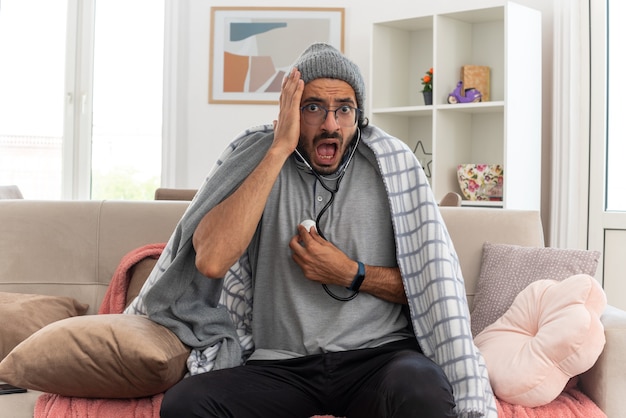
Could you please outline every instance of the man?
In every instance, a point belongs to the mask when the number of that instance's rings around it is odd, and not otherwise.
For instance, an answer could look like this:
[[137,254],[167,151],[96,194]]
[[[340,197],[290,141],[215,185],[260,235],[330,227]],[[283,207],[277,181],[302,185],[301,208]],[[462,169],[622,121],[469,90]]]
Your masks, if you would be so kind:
[[[391,145],[399,149],[398,154],[406,159],[406,147],[396,139],[384,136],[363,117],[365,90],[359,68],[333,47],[316,43],[303,52],[282,84],[279,115],[272,128],[253,130],[237,140],[223,162],[198,195],[171,242],[191,242],[193,250],[173,249],[172,266],[188,262],[192,253],[197,271],[206,278],[222,278],[243,262],[251,278],[251,334],[255,346],[244,365],[228,365],[184,379],[165,394],[161,412],[163,417],[307,417],[318,414],[354,417],[424,417],[481,416],[493,411],[493,400],[481,359],[471,343],[460,352],[440,353],[471,338],[458,262],[448,241],[443,250],[434,236],[450,241],[436,211],[437,225],[433,232],[405,233],[399,222],[415,222],[400,213],[404,204],[389,196],[412,196],[431,213],[437,209],[428,187],[410,191],[415,181],[393,181],[405,189],[400,195],[385,177],[390,172],[383,148]],[[192,293],[179,284],[180,290],[146,291],[145,304],[149,317],[174,329],[184,342],[196,347],[195,337],[188,338],[188,328],[180,331],[178,323],[188,321],[184,315],[172,315],[191,303]],[[229,334],[225,319],[219,318],[217,302],[212,298],[211,327],[224,330],[217,350],[237,353],[229,341],[243,338]],[[421,260],[445,259],[442,270],[452,275],[452,290],[426,289],[437,281],[426,260],[416,268]],[[435,245],[437,254],[410,255],[401,235],[427,239],[424,246]],[[450,292],[461,305],[455,308],[455,324],[446,322],[448,295],[440,299],[438,292]],[[409,152],[413,169],[395,177],[416,175],[415,157]],[[310,229],[299,224],[305,220],[316,220]],[[201,283],[192,281],[197,298]],[[411,309],[411,319],[405,314],[407,301]],[[446,323],[443,331],[433,321]],[[452,389],[451,380],[463,383]],[[178,270],[184,278],[188,266]],[[422,343],[426,344],[429,356],[424,355]],[[212,203],[198,202],[203,196]],[[214,296],[215,289],[203,292]]]

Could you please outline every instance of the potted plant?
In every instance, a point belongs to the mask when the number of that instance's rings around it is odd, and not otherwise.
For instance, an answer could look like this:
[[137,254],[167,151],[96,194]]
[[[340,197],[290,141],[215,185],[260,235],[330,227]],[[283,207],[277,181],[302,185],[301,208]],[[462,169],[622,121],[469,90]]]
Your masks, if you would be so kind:
[[423,86],[422,92],[424,97],[424,101],[425,105],[432,105],[433,70],[432,66],[425,74],[421,79],[421,83]]

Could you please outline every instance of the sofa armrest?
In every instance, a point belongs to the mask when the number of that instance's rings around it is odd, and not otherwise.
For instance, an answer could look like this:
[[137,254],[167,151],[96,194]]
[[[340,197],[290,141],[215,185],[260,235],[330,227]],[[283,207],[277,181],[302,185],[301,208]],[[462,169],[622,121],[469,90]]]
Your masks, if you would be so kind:
[[601,318],[605,330],[606,344],[602,353],[595,364],[591,369],[580,376],[583,391],[611,418],[626,417],[626,373],[626,358],[624,354],[626,350],[626,311],[608,305]]

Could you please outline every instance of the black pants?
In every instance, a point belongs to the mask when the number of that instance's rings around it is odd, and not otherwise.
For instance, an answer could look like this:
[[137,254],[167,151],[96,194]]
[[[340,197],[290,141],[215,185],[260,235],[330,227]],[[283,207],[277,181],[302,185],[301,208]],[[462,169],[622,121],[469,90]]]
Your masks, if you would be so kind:
[[440,418],[453,417],[454,402],[451,386],[440,367],[423,355],[413,339],[392,343],[376,348],[322,354],[293,359],[276,361],[251,361],[243,366],[210,372],[186,378],[166,392],[161,409],[161,418],[199,417],[270,418],[304,418],[319,414],[330,414],[349,418],[400,417]]

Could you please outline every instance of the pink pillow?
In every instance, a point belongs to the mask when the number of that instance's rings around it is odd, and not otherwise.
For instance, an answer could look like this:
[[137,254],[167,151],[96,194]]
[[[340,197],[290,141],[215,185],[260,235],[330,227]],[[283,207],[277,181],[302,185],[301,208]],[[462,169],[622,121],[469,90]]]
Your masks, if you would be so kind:
[[484,356],[493,390],[498,398],[512,404],[534,407],[550,403],[563,391],[569,379],[584,372],[593,366],[603,349],[605,342],[604,330],[600,317],[606,305],[606,297],[599,283],[590,275],[578,274],[561,281],[541,280],[534,282],[520,292],[506,313],[476,336],[475,343]]

